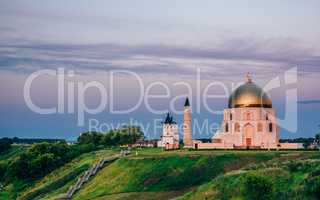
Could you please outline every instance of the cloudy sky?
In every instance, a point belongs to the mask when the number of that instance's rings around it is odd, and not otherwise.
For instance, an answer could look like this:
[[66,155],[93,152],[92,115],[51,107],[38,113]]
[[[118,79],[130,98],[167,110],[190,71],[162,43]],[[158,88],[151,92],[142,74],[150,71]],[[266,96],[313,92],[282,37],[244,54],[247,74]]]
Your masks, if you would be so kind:
[[[263,87],[279,76],[281,85],[269,92],[280,119],[285,118],[287,99],[286,92],[290,89],[298,89],[298,108],[296,130],[281,129],[281,138],[307,136],[313,136],[319,129],[320,95],[319,91],[320,77],[320,25],[319,1],[272,0],[268,1],[216,1],[210,0],[198,1],[180,0],[174,1],[170,0],[152,1],[148,0],[82,1],[78,0],[62,1],[26,1],[1,1],[0,6],[0,86],[1,136],[66,138],[73,139],[82,131],[89,130],[89,119],[98,119],[100,124],[126,123],[131,119],[144,125],[151,123],[156,119],[162,119],[172,100],[177,110],[181,110],[185,96],[190,96],[193,108],[200,106],[200,111],[194,113],[194,118],[202,122],[208,120],[210,124],[220,124],[221,114],[213,114],[204,108],[204,101],[199,97],[210,83],[215,82],[223,83],[230,94],[233,85],[243,82],[246,73],[250,72],[257,84]],[[76,85],[98,80],[106,89],[108,102],[105,111],[98,114],[86,114],[83,127],[78,125],[78,111],[44,115],[34,113],[27,105],[22,92],[27,79],[33,73],[41,69],[56,70],[63,67],[66,73],[72,69],[74,76],[67,79]],[[170,94],[167,98],[149,100],[148,105],[155,109],[161,110],[159,114],[151,113],[145,101],[133,112],[125,114],[111,114],[110,103],[113,98],[115,108],[122,109],[134,106],[141,95],[137,78],[128,74],[115,77],[113,94],[110,88],[110,74],[115,70],[128,70],[139,76],[146,88],[156,81],[164,83],[169,86]],[[31,98],[36,105],[48,108],[57,105],[57,81],[55,76],[41,76],[32,83]],[[98,91],[93,88],[86,93],[85,102],[91,108],[97,107],[101,99]],[[208,105],[216,111],[221,111],[227,106],[227,98],[214,98],[208,101]],[[298,71],[298,81],[290,85],[285,84],[285,72],[296,67]],[[164,94],[164,88],[158,85],[152,89],[152,94]],[[192,87],[192,94],[182,87],[176,84],[183,81]],[[211,93],[220,94],[224,92],[221,87],[211,87]],[[153,131],[150,130],[146,133],[156,138],[162,130]],[[195,133],[195,137],[210,137],[213,133],[208,133],[204,136],[199,132]],[[175,113],[176,121],[181,122],[181,113]],[[200,78],[200,90],[197,86],[197,70]]]

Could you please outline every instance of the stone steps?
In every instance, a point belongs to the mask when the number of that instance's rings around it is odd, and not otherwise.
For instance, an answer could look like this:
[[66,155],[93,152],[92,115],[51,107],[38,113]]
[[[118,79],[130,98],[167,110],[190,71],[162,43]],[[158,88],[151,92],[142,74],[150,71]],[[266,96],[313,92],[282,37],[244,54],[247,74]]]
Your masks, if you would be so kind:
[[78,178],[77,182],[72,186],[70,186],[69,191],[68,189],[67,193],[61,195],[55,200],[64,200],[71,199],[72,197],[83,185],[85,183],[93,176],[96,175],[99,170],[103,168],[103,167],[106,163],[111,162],[119,158],[130,154],[130,151],[121,151],[120,154],[104,158],[101,159],[82,175]]

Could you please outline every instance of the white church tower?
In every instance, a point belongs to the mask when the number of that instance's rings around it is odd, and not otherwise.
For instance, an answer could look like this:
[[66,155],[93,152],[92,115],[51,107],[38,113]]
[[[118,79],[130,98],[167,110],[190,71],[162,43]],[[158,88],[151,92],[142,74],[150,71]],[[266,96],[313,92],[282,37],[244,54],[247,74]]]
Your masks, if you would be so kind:
[[179,139],[178,128],[177,123],[173,121],[173,117],[168,113],[167,114],[165,121],[161,123],[163,123],[163,132],[161,138],[162,139],[158,141],[158,147],[163,147],[168,150],[171,149],[178,149],[179,147]]

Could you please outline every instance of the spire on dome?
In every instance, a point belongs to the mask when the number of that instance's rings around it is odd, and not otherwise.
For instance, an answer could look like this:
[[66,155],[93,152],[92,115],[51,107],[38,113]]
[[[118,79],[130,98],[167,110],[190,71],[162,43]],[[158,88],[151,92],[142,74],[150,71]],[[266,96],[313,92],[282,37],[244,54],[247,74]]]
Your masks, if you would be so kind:
[[246,76],[246,82],[248,83],[252,83],[252,77],[249,71]]
[[185,102],[184,107],[190,107],[190,105],[188,97],[187,97]]

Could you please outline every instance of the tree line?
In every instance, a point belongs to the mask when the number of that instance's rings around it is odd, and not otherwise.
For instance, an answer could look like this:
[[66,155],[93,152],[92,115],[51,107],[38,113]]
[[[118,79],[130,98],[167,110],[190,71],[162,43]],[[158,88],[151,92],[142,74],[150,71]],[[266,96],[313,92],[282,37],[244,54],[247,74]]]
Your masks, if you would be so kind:
[[108,133],[90,132],[82,133],[78,138],[77,142],[80,144],[93,144],[96,146],[115,146],[131,144],[135,143],[137,140],[145,138],[144,137],[144,135],[140,128],[141,127],[133,126],[124,126],[118,129],[110,130]]
[[[127,145],[135,143],[139,139],[145,137],[139,127],[131,126],[124,126],[118,129],[111,130],[106,133],[92,132],[87,132],[80,135],[77,140],[77,143],[73,145],[69,145],[64,141],[59,141],[51,143],[47,142],[43,142],[34,144],[29,147],[15,159],[5,162],[0,162],[0,182],[9,182],[13,180],[33,180],[38,179],[46,175],[55,169],[71,161],[71,160],[84,153],[108,147],[116,147],[120,145]],[[6,152],[11,148],[12,140],[6,138],[0,140],[0,151],[2,148],[2,152]]]

